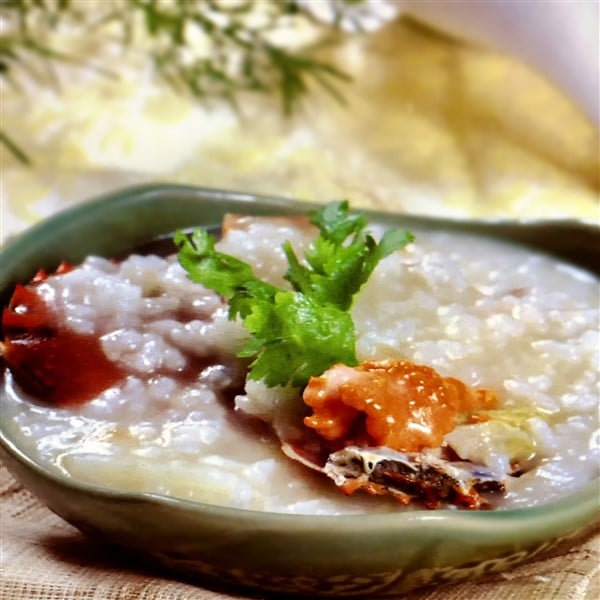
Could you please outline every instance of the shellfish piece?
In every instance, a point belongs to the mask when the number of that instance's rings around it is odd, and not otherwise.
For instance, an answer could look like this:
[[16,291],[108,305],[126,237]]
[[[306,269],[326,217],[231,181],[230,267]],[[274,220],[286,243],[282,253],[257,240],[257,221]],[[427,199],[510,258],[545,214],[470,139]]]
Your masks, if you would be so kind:
[[330,455],[322,472],[333,480],[340,489],[348,495],[361,490],[373,495],[389,494],[404,504],[417,501],[423,504],[426,508],[433,509],[447,504],[469,509],[479,509],[492,508],[485,494],[489,493],[503,493],[505,489],[504,483],[494,472],[483,466],[467,462],[453,462],[442,458],[441,452],[429,451],[418,453],[404,453],[385,448],[363,448],[349,446]]
[[257,216],[233,213],[226,213],[223,217],[221,229],[223,236],[233,231],[241,231],[246,232],[251,230],[254,225],[270,225],[274,227],[285,228],[292,228],[301,232],[314,236],[317,232],[317,228],[311,224],[308,217],[304,215],[272,216]]
[[455,428],[460,415],[469,415],[477,410],[493,408],[497,402],[495,392],[482,389],[471,389],[458,379],[442,376],[429,366],[415,364],[406,360],[368,360],[355,367],[339,364],[332,367],[320,376],[311,378],[303,394],[304,403],[313,408],[313,414],[305,418],[304,423],[329,441],[343,441],[353,434],[361,418],[365,420],[364,425],[372,446],[385,447],[404,452],[418,452],[425,448],[437,448],[443,443],[444,436]]
[[[87,401],[125,376],[121,368],[106,357],[96,336],[71,332],[58,318],[51,303],[38,293],[38,286],[46,280],[49,274],[40,269],[28,285],[17,284],[8,306],[3,310],[1,322],[4,338],[0,343],[0,356],[9,368],[19,385],[27,392],[52,405],[61,406],[77,405]],[[62,275],[71,272],[72,266],[62,262],[53,274]]]

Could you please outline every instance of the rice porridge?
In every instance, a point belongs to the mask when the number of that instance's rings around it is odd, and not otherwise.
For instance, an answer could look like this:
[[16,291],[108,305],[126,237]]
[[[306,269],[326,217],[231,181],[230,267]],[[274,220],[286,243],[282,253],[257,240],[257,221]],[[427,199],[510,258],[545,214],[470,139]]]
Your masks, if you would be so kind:
[[[285,456],[273,431],[282,431],[293,416],[306,410],[292,389],[268,388],[258,381],[246,381],[246,360],[235,357],[246,334],[241,322],[229,320],[227,304],[214,292],[190,281],[175,257],[131,256],[119,263],[92,255],[80,266],[62,274],[51,275],[33,286],[65,331],[98,339],[104,358],[121,374],[89,401],[67,405],[45,403],[24,391],[6,368],[2,413],[23,450],[48,468],[85,482],[127,491],[153,492],[191,500],[248,509],[295,513],[324,514],[406,510],[392,498],[363,494],[343,495],[330,480]],[[592,275],[528,250],[487,239],[449,233],[414,231],[417,241],[382,260],[353,303],[352,312],[357,334],[356,353],[359,360],[404,358],[475,387],[495,390],[499,404],[486,421],[460,423],[443,439],[461,459],[482,465],[503,476],[506,489],[493,505],[498,509],[537,505],[567,495],[598,477],[600,445],[598,429],[599,284]],[[314,233],[292,220],[256,220],[225,234],[218,248],[250,263],[258,276],[281,285],[287,264],[280,244],[289,239],[300,254]],[[376,237],[383,228],[372,225]]]

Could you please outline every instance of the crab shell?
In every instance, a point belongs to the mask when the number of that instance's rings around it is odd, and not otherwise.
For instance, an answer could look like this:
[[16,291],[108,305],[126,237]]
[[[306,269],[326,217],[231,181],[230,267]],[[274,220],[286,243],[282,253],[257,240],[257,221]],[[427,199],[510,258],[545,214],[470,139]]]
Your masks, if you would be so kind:
[[348,446],[329,455],[324,465],[313,462],[289,444],[283,444],[282,448],[286,455],[312,469],[320,472],[332,479],[344,493],[351,494],[359,490],[375,495],[390,495],[406,505],[415,500],[431,510],[447,504],[469,509],[482,509],[491,508],[487,494],[504,493],[505,487],[499,476],[486,467],[463,461],[453,461],[442,458],[443,449],[427,450],[416,453],[405,453],[386,448]]

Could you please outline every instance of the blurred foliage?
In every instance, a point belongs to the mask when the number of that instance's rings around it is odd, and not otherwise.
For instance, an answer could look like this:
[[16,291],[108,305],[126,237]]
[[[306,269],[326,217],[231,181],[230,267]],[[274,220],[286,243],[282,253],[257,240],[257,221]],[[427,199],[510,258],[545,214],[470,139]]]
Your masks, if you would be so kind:
[[[303,9],[303,0],[134,0],[0,0],[0,18],[2,22],[0,37],[0,78],[19,86],[19,74],[24,73],[52,85],[52,63],[60,61],[94,70],[109,76],[118,76],[118,66],[84,62],[64,49],[52,46],[51,32],[64,31],[77,36],[105,36],[107,41],[127,49],[142,43],[159,77],[177,90],[199,99],[224,98],[235,105],[238,92],[245,91],[279,95],[284,113],[291,114],[312,84],[320,85],[337,98],[342,99],[337,85],[350,78],[332,64],[311,57],[315,44],[294,48],[292,29],[307,21],[315,24],[312,14]],[[318,22],[318,27],[332,34],[337,33],[345,12],[363,0],[344,0],[332,3],[333,17],[330,23]],[[4,130],[0,130],[0,142],[22,163],[30,160]]]

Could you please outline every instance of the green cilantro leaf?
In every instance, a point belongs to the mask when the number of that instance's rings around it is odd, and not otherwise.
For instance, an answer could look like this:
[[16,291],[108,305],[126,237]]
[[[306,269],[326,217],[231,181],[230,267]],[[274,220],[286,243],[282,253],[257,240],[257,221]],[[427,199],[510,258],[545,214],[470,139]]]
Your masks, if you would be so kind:
[[397,230],[386,231],[379,245],[370,234],[364,231],[366,220],[363,215],[350,215],[347,201],[329,203],[322,210],[311,213],[311,222],[319,228],[320,234],[307,251],[305,257],[308,266],[301,265],[289,243],[284,244],[284,249],[289,265],[286,278],[292,285],[294,289],[314,298],[322,303],[333,304],[344,310],[348,310],[351,306],[353,298],[369,277],[380,260],[414,240],[413,236],[409,232]]
[[252,336],[241,351],[239,356],[254,357],[250,374],[252,379],[263,379],[268,386],[284,385],[288,384],[298,387],[304,387],[311,376],[320,374],[329,366],[337,362],[353,365],[357,364],[354,350],[355,336],[353,323],[349,314],[332,306],[316,304],[312,299],[296,292],[280,291],[275,296],[272,302],[258,301],[244,321],[244,325]]
[[178,231],[174,240],[179,250],[178,258],[191,280],[217,292],[229,301],[229,315],[232,320],[239,315],[249,335],[238,355],[253,359],[249,375],[251,379],[264,380],[268,386],[285,385],[304,387],[311,376],[319,375],[338,361],[351,366],[358,364],[355,353],[355,331],[349,310],[354,296],[366,281],[380,260],[414,240],[411,233],[396,230],[386,232],[379,243],[365,230],[366,220],[363,215],[350,214],[347,200],[329,204],[311,214],[311,221],[320,231],[304,256],[305,265],[299,260],[288,241],[282,245],[289,265],[285,278],[293,286],[291,290],[281,289],[255,277],[250,265],[241,260],[216,250],[214,237],[200,229],[194,231],[190,238]]

